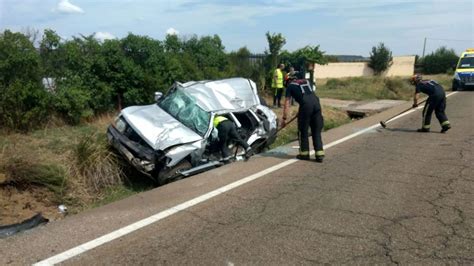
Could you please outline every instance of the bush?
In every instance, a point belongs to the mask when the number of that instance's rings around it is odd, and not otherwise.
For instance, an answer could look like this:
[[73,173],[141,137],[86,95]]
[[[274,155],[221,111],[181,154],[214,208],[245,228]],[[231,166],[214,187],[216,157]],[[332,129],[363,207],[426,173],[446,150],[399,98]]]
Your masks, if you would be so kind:
[[80,123],[84,119],[92,117],[94,113],[90,106],[91,96],[90,92],[83,88],[70,85],[62,85],[57,88],[53,97],[53,102],[54,110],[68,123],[74,125]]
[[327,88],[325,89],[331,90],[342,89],[348,86],[349,86],[349,80],[342,79],[338,79],[330,78],[332,79],[328,79],[325,86]]
[[374,46],[370,55],[369,68],[370,66],[373,70],[375,75],[379,75],[386,70],[391,66],[393,60],[391,51],[386,47],[385,47],[384,43],[380,43],[377,47]]
[[6,87],[2,87],[0,84],[0,127],[16,131],[22,131],[24,132],[38,127],[47,119],[49,111],[48,105],[50,96],[48,94],[41,86],[41,85],[30,82],[17,81]]
[[88,187],[97,192],[99,192],[104,189],[113,187],[123,183],[123,174],[117,157],[109,148],[105,135],[99,134],[92,134],[81,138],[78,144],[73,148],[72,157],[73,164],[72,169],[73,175],[78,177],[85,181]]
[[455,67],[459,58],[453,49],[448,49],[445,47],[441,47],[438,49],[429,55],[428,55],[421,59],[423,66],[423,72],[426,74],[435,74],[446,73],[451,70]]
[[7,129],[24,131],[37,127],[45,120],[48,113],[48,96],[41,84],[40,71],[40,57],[33,45],[26,36],[20,33],[13,33],[7,30],[0,34],[0,126]]
[[28,37],[20,33],[13,33],[6,29],[3,33],[0,33],[0,86],[8,87],[16,81],[27,82],[40,82],[40,57],[36,49],[28,38]]

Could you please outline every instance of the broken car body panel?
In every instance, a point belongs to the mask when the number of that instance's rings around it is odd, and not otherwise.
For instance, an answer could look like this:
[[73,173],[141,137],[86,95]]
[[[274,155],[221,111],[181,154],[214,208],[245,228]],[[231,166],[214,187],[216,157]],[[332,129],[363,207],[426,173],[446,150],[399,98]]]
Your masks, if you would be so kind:
[[205,82],[188,82],[182,85],[186,92],[194,96],[201,107],[207,111],[219,113],[228,110],[234,111],[245,110],[257,105],[260,104],[257,93],[255,83],[249,79],[237,78]]
[[131,127],[155,150],[163,150],[171,146],[185,142],[190,142],[202,139],[202,137],[184,125],[162,109],[156,104],[143,106],[134,106],[126,108],[122,111],[122,115]]

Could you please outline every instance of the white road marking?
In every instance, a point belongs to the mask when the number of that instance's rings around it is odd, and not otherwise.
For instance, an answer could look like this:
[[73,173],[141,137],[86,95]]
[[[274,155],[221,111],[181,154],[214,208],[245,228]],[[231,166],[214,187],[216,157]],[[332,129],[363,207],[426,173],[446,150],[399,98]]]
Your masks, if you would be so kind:
[[[249,176],[217,189],[195,198],[146,218],[90,241],[51,257],[36,263],[32,265],[52,265],[57,264],[86,252],[97,247],[133,232],[163,219],[167,217],[189,208],[226,192],[250,182],[294,163],[300,160],[296,159],[290,159],[276,165]],[[381,126],[378,123],[376,124],[340,139],[323,146],[325,150],[330,148]],[[418,107],[399,115],[388,121],[386,123],[393,121],[409,114],[423,107],[422,105]],[[448,97],[458,92],[451,92],[445,97]],[[312,150],[310,154],[314,154],[314,150]]]

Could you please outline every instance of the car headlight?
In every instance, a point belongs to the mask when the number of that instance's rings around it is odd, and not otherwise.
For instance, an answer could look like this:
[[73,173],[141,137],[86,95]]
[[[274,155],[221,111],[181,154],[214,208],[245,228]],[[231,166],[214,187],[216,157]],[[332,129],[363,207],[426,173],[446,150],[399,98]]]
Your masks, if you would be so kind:
[[460,80],[459,74],[456,72],[455,71],[453,78],[453,79],[458,80]]
[[115,128],[121,133],[123,133],[125,131],[126,127],[126,122],[121,118],[117,118],[115,122]]

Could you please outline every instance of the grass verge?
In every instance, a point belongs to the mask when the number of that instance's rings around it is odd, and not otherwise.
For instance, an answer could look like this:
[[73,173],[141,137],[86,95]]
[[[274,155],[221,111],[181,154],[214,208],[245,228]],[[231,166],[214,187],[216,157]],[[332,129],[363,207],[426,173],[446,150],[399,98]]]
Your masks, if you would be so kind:
[[[388,78],[378,77],[355,77],[351,78],[317,80],[317,93],[319,97],[326,98],[331,98],[345,100],[358,100],[381,99],[409,100],[413,97],[414,89],[413,85],[410,84],[409,78],[403,77],[392,77]],[[424,79],[433,79],[437,81],[447,90],[451,88],[452,77],[445,74],[438,75],[428,75],[424,76]]]
[[[152,184],[141,181],[140,178],[135,178],[136,172],[129,170],[127,165],[121,164],[115,153],[110,150],[105,135],[106,128],[113,119],[113,115],[101,117],[90,123],[77,126],[62,126],[42,129],[26,134],[2,134],[0,138],[0,189],[11,191],[13,187],[20,193],[29,191],[34,193],[23,193],[29,195],[33,194],[37,201],[43,201],[41,190],[46,190],[53,193],[55,199],[48,199],[45,203],[54,210],[59,204],[66,204],[70,212],[75,213],[87,208],[109,202],[114,199],[123,198],[137,192],[152,188]],[[8,201],[9,193],[3,193]],[[127,176],[122,172],[127,170]]]
[[[350,122],[351,120],[345,111],[335,108],[327,106],[323,106],[322,109],[324,120],[324,130],[328,130]],[[274,148],[288,143],[297,139],[297,131],[298,133],[297,124],[297,120],[295,120],[280,131],[275,141],[270,148]],[[290,109],[289,117],[292,117],[297,114],[298,108],[297,106],[292,106]],[[274,109],[274,111],[278,117],[282,117],[282,109]]]

